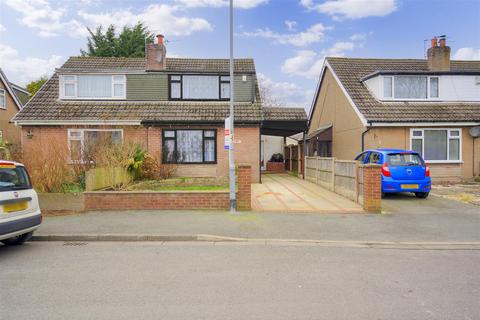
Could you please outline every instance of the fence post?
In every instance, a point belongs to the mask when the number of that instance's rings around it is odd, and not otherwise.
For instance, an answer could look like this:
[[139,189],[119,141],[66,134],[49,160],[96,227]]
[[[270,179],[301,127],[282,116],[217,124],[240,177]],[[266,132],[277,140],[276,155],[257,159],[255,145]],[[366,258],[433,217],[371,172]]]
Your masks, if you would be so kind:
[[289,148],[289,171],[292,172],[293,168],[292,162],[293,162],[292,156],[293,154],[292,149],[292,145],[290,145]]
[[332,179],[331,183],[332,191],[335,192],[335,159],[333,156],[332,161]]
[[359,201],[359,166],[358,162],[355,166],[355,202],[358,203]]
[[319,157],[316,157],[315,160],[315,180],[317,185],[318,183],[318,179],[319,169],[319,165],[320,161]]

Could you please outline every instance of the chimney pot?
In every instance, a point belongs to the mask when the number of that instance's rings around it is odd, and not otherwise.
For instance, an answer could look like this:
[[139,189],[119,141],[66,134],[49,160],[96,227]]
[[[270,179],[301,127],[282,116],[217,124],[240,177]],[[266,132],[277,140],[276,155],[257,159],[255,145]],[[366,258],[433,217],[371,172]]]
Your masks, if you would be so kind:
[[160,34],[159,34],[155,37],[157,37],[157,43],[160,44],[164,44],[164,35]]
[[446,40],[445,38],[441,38],[439,41],[440,47],[446,47]]
[[437,46],[437,38],[435,37],[431,39],[431,47],[433,48]]

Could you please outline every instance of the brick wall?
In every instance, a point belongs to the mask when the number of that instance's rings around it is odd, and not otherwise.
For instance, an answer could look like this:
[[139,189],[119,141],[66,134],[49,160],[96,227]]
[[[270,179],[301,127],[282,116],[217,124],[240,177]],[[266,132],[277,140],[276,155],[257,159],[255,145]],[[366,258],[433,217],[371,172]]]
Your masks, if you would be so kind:
[[228,192],[221,192],[217,191],[213,192],[116,192],[107,191],[103,192],[84,192],[85,206],[85,210],[137,210],[144,209],[161,210],[202,209],[226,209],[229,205],[229,196]]
[[[222,209],[224,210],[229,208],[229,191],[183,191],[153,192],[97,191],[84,193],[85,210],[89,211],[96,210],[171,210],[194,209]],[[238,192],[237,193],[237,209],[240,211],[251,211],[251,168],[249,164],[242,164],[237,167]]]
[[381,212],[381,166],[376,164],[367,164],[363,166],[363,207],[366,212],[377,213]]
[[266,170],[268,171],[275,172],[284,172],[285,170],[285,163],[283,162],[267,162],[266,166]]
[[[162,128],[158,127],[128,126],[61,126],[24,126],[22,129],[22,140],[23,150],[28,152],[29,148],[36,143],[46,144],[55,141],[63,143],[67,146],[68,140],[67,133],[68,129],[79,128],[90,129],[97,128],[102,129],[115,128],[119,128],[123,129],[123,133],[124,141],[138,143],[144,148],[161,161],[162,149]],[[185,128],[194,129],[217,129],[217,164],[179,164],[176,175],[181,176],[225,177],[228,176],[228,151],[223,149],[224,142],[223,127],[219,126],[178,126],[177,129]],[[246,163],[250,165],[252,172],[251,176],[252,182],[258,182],[260,173],[259,152],[259,141],[260,131],[259,127],[237,127],[235,130],[235,139],[237,142],[234,149],[235,155],[235,164]],[[25,136],[30,129],[34,137],[30,139]]]
[[252,182],[251,173],[251,166],[248,164],[239,164],[237,167],[237,181],[238,185],[237,200],[237,209],[240,211],[251,211],[251,180]]

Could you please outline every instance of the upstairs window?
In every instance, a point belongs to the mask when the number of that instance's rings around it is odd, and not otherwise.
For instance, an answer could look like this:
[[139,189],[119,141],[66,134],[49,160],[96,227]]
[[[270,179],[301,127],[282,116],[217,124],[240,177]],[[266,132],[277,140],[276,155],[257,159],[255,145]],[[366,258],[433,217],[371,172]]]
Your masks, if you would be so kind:
[[0,89],[0,109],[6,109],[6,98],[5,91],[4,89]]
[[126,99],[126,79],[125,75],[61,75],[60,97],[64,99]]
[[412,75],[398,75],[394,76],[383,76],[383,99],[409,100],[414,100],[439,99],[439,77],[420,76]]
[[169,79],[170,97],[171,100],[228,100],[230,97],[230,77],[226,76],[212,75],[171,75]]

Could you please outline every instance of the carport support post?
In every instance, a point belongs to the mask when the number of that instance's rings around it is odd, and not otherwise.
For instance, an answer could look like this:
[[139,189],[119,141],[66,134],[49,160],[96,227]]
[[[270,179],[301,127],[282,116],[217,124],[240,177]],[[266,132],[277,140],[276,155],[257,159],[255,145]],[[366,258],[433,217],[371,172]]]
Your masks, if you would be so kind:
[[333,192],[335,192],[335,158],[332,158],[332,176],[331,187]]
[[[303,153],[302,157],[303,161],[301,161],[301,166],[300,170],[302,173],[302,178],[305,179],[306,163],[306,156],[307,152],[306,147],[306,132],[303,132]],[[303,168],[303,173],[302,171]]]

